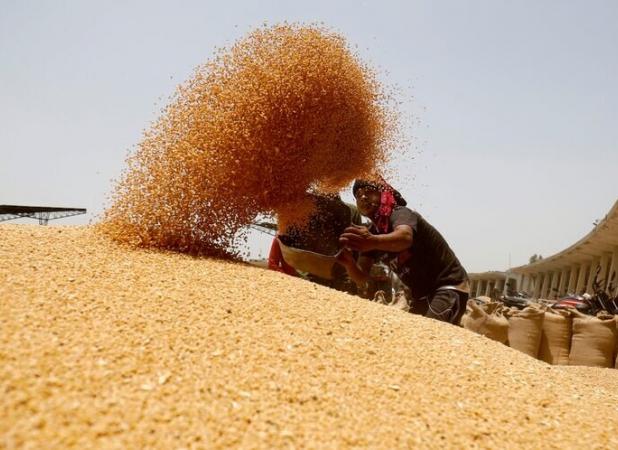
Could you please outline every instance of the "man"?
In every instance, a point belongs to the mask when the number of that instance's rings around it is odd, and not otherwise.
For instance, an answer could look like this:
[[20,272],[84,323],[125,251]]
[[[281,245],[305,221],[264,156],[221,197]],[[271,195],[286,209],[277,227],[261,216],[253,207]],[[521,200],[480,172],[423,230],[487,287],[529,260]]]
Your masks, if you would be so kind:
[[[351,279],[361,286],[369,280],[369,269],[376,260],[383,259],[387,260],[400,279],[410,290],[413,301],[412,312],[442,321],[458,324],[465,310],[469,291],[467,274],[455,255],[439,232],[418,213],[407,208],[405,199],[395,190],[383,180],[374,182],[357,179],[353,187],[353,193],[356,199],[359,212],[373,221],[371,227],[349,226],[340,237],[340,241],[345,248],[339,255],[338,260],[346,269]],[[349,250],[361,251],[361,255],[356,262]]]

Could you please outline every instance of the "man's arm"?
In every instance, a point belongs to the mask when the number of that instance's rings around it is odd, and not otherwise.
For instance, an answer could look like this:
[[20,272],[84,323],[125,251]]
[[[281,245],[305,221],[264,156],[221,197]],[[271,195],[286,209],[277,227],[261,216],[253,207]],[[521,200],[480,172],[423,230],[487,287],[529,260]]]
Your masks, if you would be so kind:
[[390,233],[379,235],[375,235],[370,232],[367,227],[353,226],[346,228],[340,239],[340,243],[345,247],[364,252],[375,250],[396,253],[403,251],[411,247],[413,240],[413,233],[412,228],[408,225],[399,225]]
[[358,261],[356,261],[350,251],[344,248],[339,253],[337,256],[337,261],[344,266],[349,276],[359,288],[363,288],[370,279],[369,273],[373,262],[372,258],[364,256],[359,257]]

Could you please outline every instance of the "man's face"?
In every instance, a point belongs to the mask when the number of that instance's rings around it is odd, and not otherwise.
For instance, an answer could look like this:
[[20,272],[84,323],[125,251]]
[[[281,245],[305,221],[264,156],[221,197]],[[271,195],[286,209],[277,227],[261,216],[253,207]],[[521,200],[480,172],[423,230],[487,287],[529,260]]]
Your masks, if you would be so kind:
[[364,216],[371,218],[373,218],[377,211],[380,205],[381,195],[379,191],[371,188],[365,187],[358,190],[356,194],[356,199],[357,207],[360,213]]

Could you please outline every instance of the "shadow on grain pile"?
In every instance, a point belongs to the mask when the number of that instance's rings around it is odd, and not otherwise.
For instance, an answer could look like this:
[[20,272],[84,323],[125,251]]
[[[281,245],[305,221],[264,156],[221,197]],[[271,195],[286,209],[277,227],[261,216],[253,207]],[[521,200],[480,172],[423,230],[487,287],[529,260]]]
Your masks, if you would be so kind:
[[[280,274],[235,263],[122,247],[85,227],[0,226],[0,446],[11,448],[107,448],[350,447],[392,448],[421,447],[596,447],[617,448],[616,377],[611,371],[572,372],[564,368],[557,369],[457,327],[411,315]],[[577,383],[573,375],[604,372],[591,383]]]

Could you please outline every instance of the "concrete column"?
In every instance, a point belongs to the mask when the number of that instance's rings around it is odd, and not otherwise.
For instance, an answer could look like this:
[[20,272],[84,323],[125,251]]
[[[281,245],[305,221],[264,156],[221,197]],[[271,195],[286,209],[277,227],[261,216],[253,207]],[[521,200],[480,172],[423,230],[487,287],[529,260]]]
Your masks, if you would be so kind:
[[570,275],[568,284],[567,288],[567,292],[571,293],[575,291],[577,280],[578,271],[579,267],[576,265],[572,265],[570,271]]
[[529,275],[530,279],[529,284],[529,289],[528,293],[533,297],[536,297],[537,287],[538,286],[540,282],[540,278],[538,273],[536,274],[531,274]]
[[[608,274],[608,284],[609,282],[611,277],[613,273],[615,273],[615,277],[613,281],[613,286],[615,289],[618,285],[618,247],[615,247],[613,251],[611,260],[610,264],[610,268]],[[610,295],[612,294],[614,293],[610,293]]]
[[598,277],[599,281],[602,281],[601,285],[601,289],[605,289],[607,285],[608,277],[608,266],[610,262],[610,254],[603,254],[600,260],[601,270]]
[[590,268],[590,263],[586,263],[588,264],[583,264],[581,265],[579,270],[578,279],[575,291],[576,294],[580,294],[585,290],[587,273],[588,275]]
[[553,271],[552,274],[551,282],[550,287],[547,298],[555,299],[557,296],[557,291],[559,284],[559,280],[561,272],[557,271]]
[[543,281],[540,294],[540,298],[546,299],[548,298],[548,294],[550,283],[552,276],[552,272],[545,272],[543,275]]
[[568,272],[568,268],[564,268],[562,272],[560,277],[560,281],[558,287],[558,293],[557,298],[559,298],[565,294],[566,293],[567,281]]
[[525,274],[522,274],[520,280],[520,284],[517,288],[518,291],[526,291],[527,289],[527,287],[526,282],[527,284],[529,280],[529,276]]
[[481,295],[482,280],[478,279],[480,280],[477,280],[477,286],[475,294],[476,298],[477,297],[481,296],[482,294]]
[[490,296],[491,292],[491,281],[487,279],[485,291],[484,295],[486,296]]
[[534,298],[540,298],[542,288],[542,284],[544,280],[545,277],[543,273],[536,273],[535,277]]
[[545,299],[549,298],[549,297],[551,286],[553,279],[553,272],[550,271],[545,274],[545,276],[543,284],[541,296]]
[[550,271],[546,273],[546,281],[544,278],[543,288],[544,292],[542,292],[542,298],[547,299],[549,298],[551,291],[551,287],[553,280],[553,273],[554,272]]
[[588,279],[586,286],[586,290],[589,294],[593,294],[593,286],[592,286],[598,265],[600,264],[600,258],[596,256],[593,261],[590,268],[589,272]]

